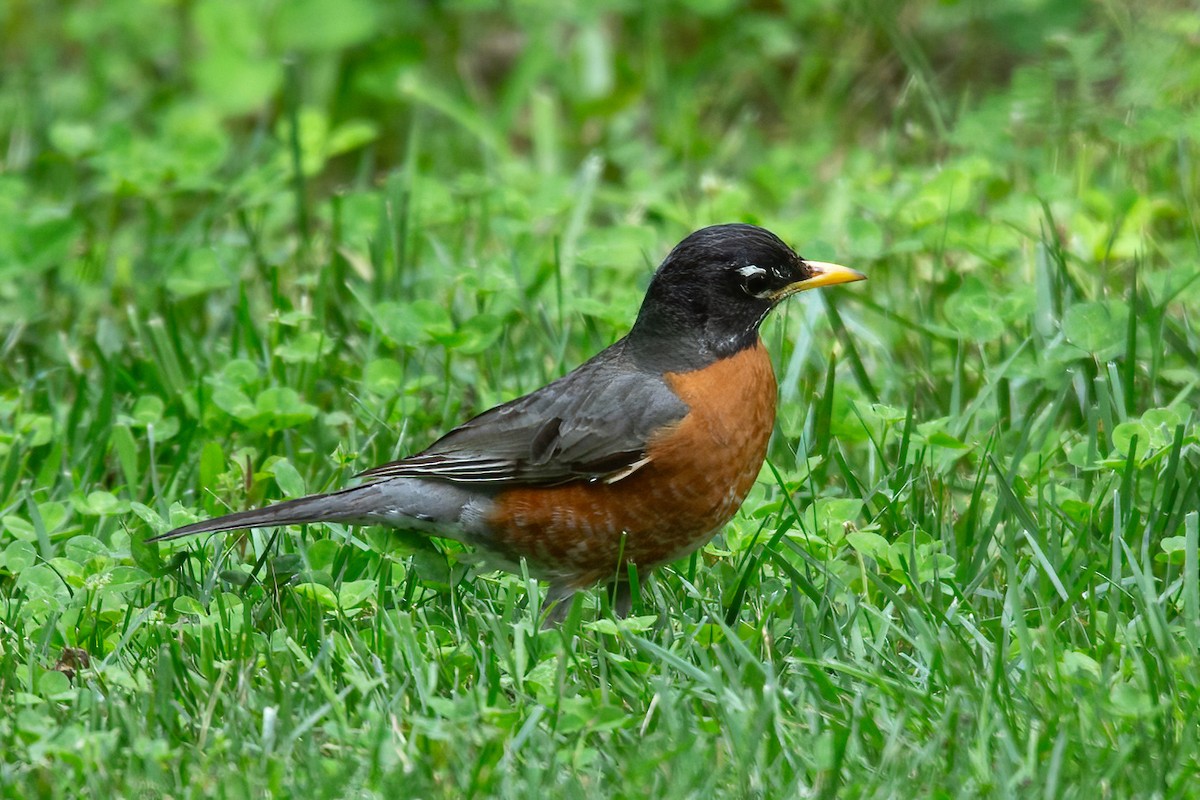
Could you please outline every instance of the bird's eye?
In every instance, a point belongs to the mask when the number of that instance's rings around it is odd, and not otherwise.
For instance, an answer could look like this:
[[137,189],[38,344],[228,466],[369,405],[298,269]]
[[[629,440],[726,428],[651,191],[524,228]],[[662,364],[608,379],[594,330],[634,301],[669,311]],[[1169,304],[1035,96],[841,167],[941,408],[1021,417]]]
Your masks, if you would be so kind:
[[767,271],[759,267],[751,265],[738,270],[741,280],[741,284],[744,291],[751,296],[760,298],[766,295],[769,290],[769,279]]

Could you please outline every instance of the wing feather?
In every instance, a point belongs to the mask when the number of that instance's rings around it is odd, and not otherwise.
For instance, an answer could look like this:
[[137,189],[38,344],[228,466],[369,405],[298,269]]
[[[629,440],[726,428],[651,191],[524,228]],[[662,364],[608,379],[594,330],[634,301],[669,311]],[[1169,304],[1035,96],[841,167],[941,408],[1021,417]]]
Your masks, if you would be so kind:
[[510,485],[550,485],[579,480],[621,481],[650,462],[645,449],[655,432],[682,419],[689,409],[668,387],[661,374],[639,368],[625,352],[623,339],[565,376],[532,393],[489,410],[454,429],[419,454],[365,471],[360,477],[375,481],[396,477],[423,478],[499,489]]

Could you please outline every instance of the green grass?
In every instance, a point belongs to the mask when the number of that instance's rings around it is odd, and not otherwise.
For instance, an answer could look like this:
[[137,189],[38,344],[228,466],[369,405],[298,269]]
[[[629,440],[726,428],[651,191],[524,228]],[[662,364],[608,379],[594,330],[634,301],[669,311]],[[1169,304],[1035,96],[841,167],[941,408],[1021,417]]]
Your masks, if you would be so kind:
[[[1200,358],[1199,61],[1200,18],[1182,4],[788,3],[783,11],[714,0],[638,5],[341,2],[17,3],[0,6],[0,783],[6,796],[1194,797],[1200,768]],[[679,238],[703,224],[739,220],[763,223],[810,255],[863,269],[870,282],[794,300],[763,329],[781,380],[781,413],[767,468],[741,513],[710,547],[643,585],[631,619],[615,622],[596,593],[576,604],[561,630],[537,629],[538,583],[476,570],[458,545],[378,530],[319,526],[146,547],[146,536],[203,516],[343,484],[358,470],[416,450],[465,417],[562,374],[625,331],[653,267]]]

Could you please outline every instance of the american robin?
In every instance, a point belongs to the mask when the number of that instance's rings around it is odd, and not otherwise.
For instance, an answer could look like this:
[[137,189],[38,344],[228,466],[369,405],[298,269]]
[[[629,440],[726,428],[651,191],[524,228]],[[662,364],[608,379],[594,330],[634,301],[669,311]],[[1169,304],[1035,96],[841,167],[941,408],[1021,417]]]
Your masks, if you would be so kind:
[[421,453],[362,472],[363,484],[331,493],[310,496],[183,526],[148,541],[162,541],[200,533],[318,522],[385,525],[455,539],[477,548],[491,566],[517,572],[523,560],[532,576],[548,581],[547,607],[595,584],[617,584],[619,606],[627,606],[629,564],[640,574],[690,554],[710,540],[738,510],[762,467],[775,416],[777,387],[771,362],[759,336],[760,324],[774,306],[794,292],[865,279],[863,274],[839,265],[804,260],[769,230],[746,224],[724,224],[698,230],[676,246],[654,274],[635,323],[627,335],[568,374],[535,391],[484,412],[446,434]]

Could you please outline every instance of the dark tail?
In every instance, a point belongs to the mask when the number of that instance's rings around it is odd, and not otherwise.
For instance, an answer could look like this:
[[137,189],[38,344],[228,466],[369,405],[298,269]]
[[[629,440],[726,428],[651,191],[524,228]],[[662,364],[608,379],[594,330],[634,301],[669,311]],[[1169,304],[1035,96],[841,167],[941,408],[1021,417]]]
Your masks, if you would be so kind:
[[163,534],[147,539],[147,543],[160,542],[197,534],[251,528],[322,522],[366,523],[370,521],[370,513],[378,503],[376,486],[369,484],[331,493],[308,496],[256,509],[238,512],[180,527]]

